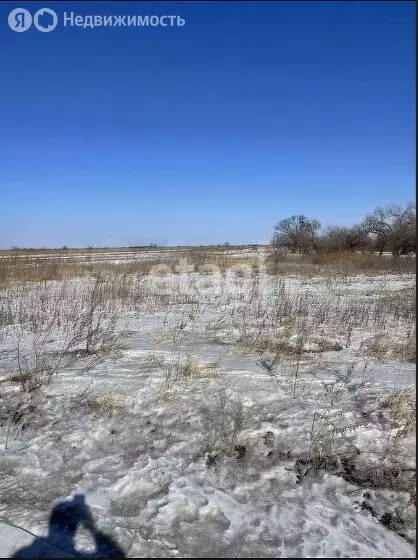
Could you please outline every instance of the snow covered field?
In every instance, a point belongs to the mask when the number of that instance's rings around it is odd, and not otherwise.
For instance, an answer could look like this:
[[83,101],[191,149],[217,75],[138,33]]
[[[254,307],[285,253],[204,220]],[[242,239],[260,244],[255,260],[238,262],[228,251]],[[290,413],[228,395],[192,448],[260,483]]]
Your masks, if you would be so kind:
[[[77,250],[73,249],[69,250],[62,249],[49,251],[45,250],[41,251],[18,250],[14,253],[9,251],[0,251],[0,264],[9,262],[12,260],[23,262],[46,261],[50,262],[57,261],[68,261],[90,263],[108,263],[117,264],[135,261],[142,261],[157,260],[162,258],[167,259],[177,259],[185,253],[184,247],[162,247],[162,248],[126,250],[118,249],[99,250],[95,249],[85,250]],[[224,246],[209,249],[211,257],[216,255],[221,256],[239,256],[241,259],[246,258],[253,258],[257,254],[266,252],[267,246],[262,246],[231,248]],[[190,253],[207,252],[207,248],[191,247],[188,252]]]
[[[116,541],[127,557],[414,557],[415,499],[415,309],[415,276],[268,275],[230,270],[152,275],[119,270],[117,264],[90,276],[0,285],[0,557],[8,556],[34,540],[23,528],[38,536],[46,536],[50,511],[57,501],[83,493],[98,527]],[[77,550],[93,549],[88,530],[79,529],[76,540]]]

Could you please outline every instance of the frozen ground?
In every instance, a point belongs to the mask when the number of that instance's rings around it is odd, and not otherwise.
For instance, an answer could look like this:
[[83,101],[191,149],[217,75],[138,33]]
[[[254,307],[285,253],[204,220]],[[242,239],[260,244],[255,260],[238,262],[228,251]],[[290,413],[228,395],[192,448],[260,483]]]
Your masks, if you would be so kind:
[[[415,454],[412,422],[415,364],[408,360],[414,321],[410,305],[415,278],[390,276],[339,278],[237,278],[227,274],[216,279],[200,274],[171,275],[159,278],[133,276],[100,278],[92,288],[90,280],[80,279],[7,287],[2,293],[0,344],[1,409],[0,454],[0,556],[7,557],[34,539],[20,527],[38,536],[46,535],[49,512],[56,501],[83,492],[98,527],[116,540],[129,557],[414,557],[414,499]],[[95,351],[86,355],[81,335],[70,346],[71,332],[90,332]],[[52,370],[50,382],[27,392],[29,376],[46,375]],[[93,548],[88,532],[77,533],[77,549],[85,551]],[[91,323],[72,324],[73,317],[87,317]]]

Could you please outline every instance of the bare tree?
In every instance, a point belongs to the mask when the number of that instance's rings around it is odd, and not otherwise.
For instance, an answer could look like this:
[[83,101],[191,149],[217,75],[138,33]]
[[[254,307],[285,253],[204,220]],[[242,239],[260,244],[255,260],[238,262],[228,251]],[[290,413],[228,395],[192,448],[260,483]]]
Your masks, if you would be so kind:
[[385,207],[379,207],[374,211],[372,215],[367,216],[364,223],[365,228],[373,235],[375,247],[381,255],[384,250],[391,251],[394,257],[416,251],[416,216],[415,203],[410,202],[404,205],[395,204]]
[[308,218],[303,215],[294,215],[280,221],[274,227],[274,232],[272,244],[277,247],[282,247],[289,250],[293,253],[311,253],[316,251],[317,233],[321,226],[319,220]]
[[368,229],[362,224],[349,227],[341,226],[329,226],[321,237],[320,242],[320,246],[321,250],[330,251],[349,251],[347,252],[364,251],[370,244]]

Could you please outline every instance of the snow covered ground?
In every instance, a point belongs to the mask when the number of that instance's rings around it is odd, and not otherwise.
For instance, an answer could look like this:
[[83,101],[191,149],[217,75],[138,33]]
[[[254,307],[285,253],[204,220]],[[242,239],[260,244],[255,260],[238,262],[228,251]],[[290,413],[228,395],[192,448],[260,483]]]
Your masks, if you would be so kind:
[[[117,542],[127,557],[415,557],[414,508],[415,450],[414,446],[415,366],[411,359],[414,330],[413,298],[414,276],[297,277],[249,277],[225,273],[215,277],[197,273],[162,276],[120,275],[112,271],[95,279],[81,278],[3,287],[0,302],[0,556],[7,557],[34,539],[24,529],[41,537],[47,535],[49,514],[56,501],[83,493],[98,527]],[[81,528],[76,537],[77,550],[90,551],[93,545],[89,532]]]

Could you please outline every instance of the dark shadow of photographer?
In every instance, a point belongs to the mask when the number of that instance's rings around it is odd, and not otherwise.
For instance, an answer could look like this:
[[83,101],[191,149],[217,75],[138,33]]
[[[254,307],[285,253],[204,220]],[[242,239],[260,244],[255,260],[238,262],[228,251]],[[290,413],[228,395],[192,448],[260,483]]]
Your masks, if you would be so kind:
[[[70,500],[61,501],[53,508],[49,521],[49,534],[44,538],[36,538],[29,546],[22,548],[15,553],[12,558],[68,558],[72,557],[83,558],[126,558],[123,552],[113,539],[96,528],[89,508],[85,502],[83,493],[75,496]],[[95,552],[87,553],[76,550],[74,540],[77,529],[80,523],[92,533],[96,548]]]

